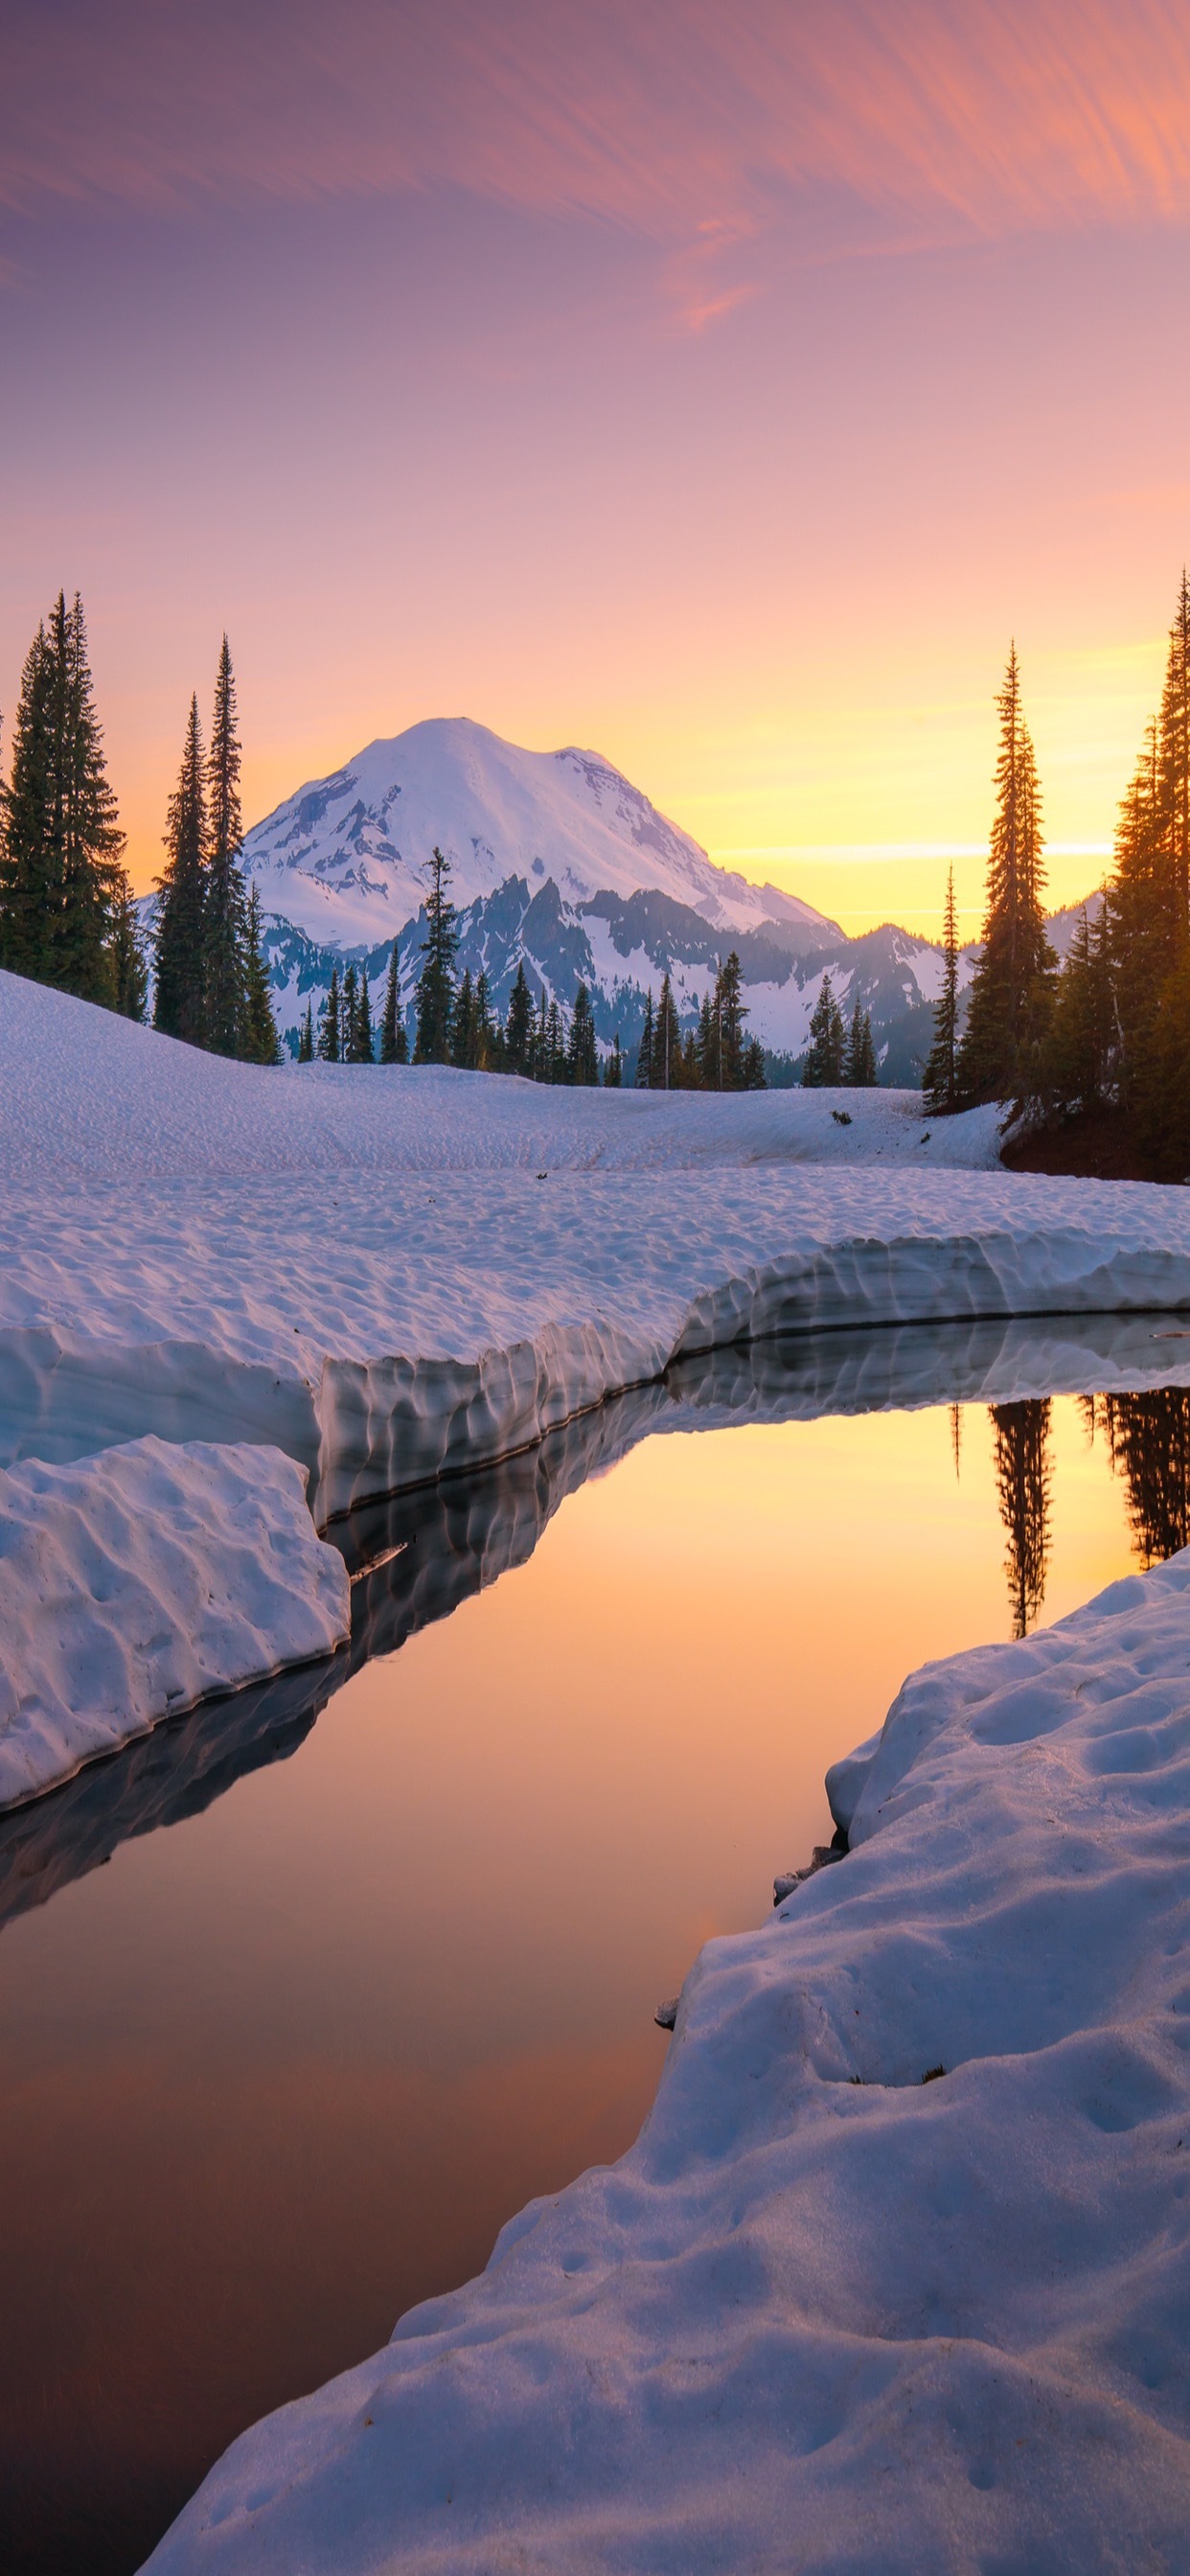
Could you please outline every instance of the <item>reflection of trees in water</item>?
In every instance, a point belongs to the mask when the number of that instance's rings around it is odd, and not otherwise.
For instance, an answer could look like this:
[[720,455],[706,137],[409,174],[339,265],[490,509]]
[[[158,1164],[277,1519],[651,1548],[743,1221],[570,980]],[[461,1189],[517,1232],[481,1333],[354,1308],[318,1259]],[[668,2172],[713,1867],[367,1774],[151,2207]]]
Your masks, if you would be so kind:
[[1050,1477],[1049,1433],[1051,1400],[1034,1398],[988,1408],[994,1435],[994,1464],[1001,1512],[1009,1542],[1006,1560],[1015,1637],[1023,1638],[1039,1614],[1043,1599],[1050,1538],[1049,1503]]
[[1088,1397],[1082,1401],[1082,1411],[1092,1436],[1103,1433],[1113,1470],[1122,1470],[1127,1486],[1128,1516],[1135,1551],[1144,1567],[1160,1562],[1187,1545],[1190,1535],[1190,1389],[1166,1389]]

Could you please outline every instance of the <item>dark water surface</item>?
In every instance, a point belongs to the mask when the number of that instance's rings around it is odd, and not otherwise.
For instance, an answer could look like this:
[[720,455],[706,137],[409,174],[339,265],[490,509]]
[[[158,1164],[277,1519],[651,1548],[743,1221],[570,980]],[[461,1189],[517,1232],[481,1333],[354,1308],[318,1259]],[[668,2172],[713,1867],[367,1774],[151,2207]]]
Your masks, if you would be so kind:
[[[358,1576],[351,1654],[182,1720],[0,1825],[0,2191],[5,2243],[0,2338],[0,2566],[11,2576],[130,2576],[212,2460],[244,2424],[379,2346],[403,2309],[482,2268],[501,2223],[527,2199],[624,2150],[649,2106],[667,2044],[651,2019],[706,1937],[762,1918],[773,1879],[829,1833],[823,1769],[877,1725],[905,1673],[923,1660],[1063,1614],[1116,1575],[1185,1543],[1190,1482],[1190,1396],[1180,1387],[977,1403],[969,1390],[997,1379],[986,1348],[888,1335],[728,1362],[610,1408],[502,1469],[366,1512],[337,1534]],[[1132,1331],[1137,1374],[1170,1372],[1184,1345]],[[922,1349],[965,1401],[896,1409],[920,1398]],[[1045,1379],[1022,1337],[1013,1386]]]

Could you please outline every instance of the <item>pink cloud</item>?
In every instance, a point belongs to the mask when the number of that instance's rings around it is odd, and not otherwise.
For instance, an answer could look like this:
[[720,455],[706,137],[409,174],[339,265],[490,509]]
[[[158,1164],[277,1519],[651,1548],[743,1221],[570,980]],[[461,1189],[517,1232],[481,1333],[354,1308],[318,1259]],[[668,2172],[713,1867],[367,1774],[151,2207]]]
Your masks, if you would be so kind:
[[97,197],[159,210],[194,201],[386,194],[448,183],[537,212],[591,216],[714,256],[770,224],[789,193],[838,190],[931,236],[1184,219],[1190,212],[1190,16],[1163,0],[764,0],[656,0],[647,10],[632,0],[454,0],[205,0],[62,0],[53,9],[13,8],[0,31],[0,197],[15,208]]

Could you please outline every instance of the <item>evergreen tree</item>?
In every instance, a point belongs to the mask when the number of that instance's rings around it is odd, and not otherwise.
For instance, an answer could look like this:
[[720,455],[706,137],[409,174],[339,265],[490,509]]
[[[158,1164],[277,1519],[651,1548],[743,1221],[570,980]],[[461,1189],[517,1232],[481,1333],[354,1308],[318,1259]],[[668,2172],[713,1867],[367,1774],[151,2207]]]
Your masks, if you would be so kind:
[[117,976],[111,947],[121,903],[123,838],[106,769],[101,728],[95,711],[83,609],[77,593],[70,609],[60,593],[47,627],[41,626],[25,661],[13,739],[12,777],[2,800],[0,844],[0,963],[96,1002],[113,1004]]
[[14,728],[10,783],[4,794],[4,832],[0,840],[0,962],[11,971],[38,980],[49,981],[52,929],[60,888],[60,856],[53,837],[54,789],[54,662],[44,625],[40,626],[25,660]]
[[934,1117],[952,1113],[957,1108],[958,1014],[958,944],[952,867],[948,873],[943,942],[944,968],[942,991],[935,1007],[933,1043],[925,1070],[923,1089],[925,1110]]
[[357,1050],[359,1001],[357,972],[353,961],[349,961],[344,972],[340,1008],[340,1055],[344,1062],[358,1062]]
[[1045,935],[1041,893],[1044,880],[1039,794],[1034,755],[1021,704],[1019,666],[1013,645],[997,705],[1002,727],[996,778],[997,807],[992,832],[983,949],[971,986],[966,1025],[959,1050],[957,1082],[960,1101],[1019,1100],[1034,1096],[1040,1086],[1042,1057],[1048,1032],[1055,960]]
[[337,964],[332,966],[330,984],[319,1015],[319,1030],[317,1053],[319,1060],[326,1062],[339,1062],[341,1055],[341,996]]
[[398,943],[394,940],[390,955],[381,1026],[381,1064],[405,1064],[408,1059],[408,1042],[400,1005],[400,973]]
[[605,1087],[620,1088],[623,1082],[623,1062],[619,1030],[614,1035],[612,1050],[604,1065],[603,1072],[603,1083]]
[[651,1087],[666,1089],[675,1088],[680,1078],[681,1052],[680,1028],[669,975],[667,970],[663,977],[651,1044]]
[[643,1027],[638,1053],[635,1080],[635,1088],[650,1088],[653,1083],[654,1044],[654,1010],[653,995],[650,987],[647,996]]
[[366,963],[361,967],[355,1038],[355,1061],[372,1065],[375,1061],[375,1052],[372,1021],[371,995]]
[[114,901],[109,948],[112,980],[112,1005],[118,1013],[136,1022],[144,1022],[147,999],[147,968],[131,888],[126,873],[121,869]]
[[581,980],[577,987],[570,1034],[568,1071],[571,1082],[581,1087],[598,1084],[599,1072],[595,1026],[588,990]]
[[197,698],[192,699],[178,782],[169,804],[166,835],[167,865],[157,883],[160,896],[155,939],[156,984],[154,1026],[195,1046],[204,1044],[206,1000],[205,955],[206,867],[206,818],[202,745]]
[[741,1088],[745,1090],[759,1090],[767,1087],[764,1049],[760,1040],[754,1037],[745,1043],[741,1058]]
[[845,1033],[842,1015],[834,995],[829,972],[826,971],[810,1023],[810,1043],[803,1072],[803,1087],[837,1087],[842,1083],[845,1046]]
[[702,1002],[695,1045],[699,1087],[709,1090],[717,1090],[720,1086],[719,1027],[714,995],[707,993]]
[[749,1014],[741,999],[742,974],[738,953],[732,950],[719,969],[713,1003],[717,1035],[718,1087],[728,1091],[745,1088],[743,1022]]
[[842,1080],[846,1087],[875,1087],[877,1080],[877,1068],[869,1016],[856,1000],[854,1006],[843,1066]]
[[449,1062],[454,1004],[454,963],[458,942],[455,908],[446,891],[451,864],[436,844],[426,870],[429,888],[426,901],[427,935],[421,951],[424,961],[417,988],[417,1029],[414,1059],[417,1064]]
[[494,1019],[486,970],[481,968],[476,984],[474,1003],[474,1062],[478,1069],[489,1071],[498,1070],[502,1052],[499,1027]]
[[314,1037],[312,1017],[312,1004],[308,1001],[306,1009],[300,1028],[298,1054],[297,1060],[299,1064],[311,1063],[314,1058]]
[[477,1039],[475,1017],[475,999],[471,972],[469,966],[465,972],[456,996],[453,1023],[451,1061],[461,1069],[476,1069]]
[[234,678],[225,633],[218,664],[211,741],[206,764],[207,802],[207,860],[204,917],[205,986],[204,1042],[212,1051],[228,1056],[253,1055],[263,1039],[263,1029],[251,1036],[247,900],[239,859],[243,838],[239,785],[241,770]]
[[262,948],[260,906],[257,888],[253,884],[247,904],[244,940],[245,1013],[239,1052],[248,1060],[260,1064],[278,1064],[282,1060],[272,1003],[268,971]]
[[505,1029],[505,1056],[510,1073],[524,1075],[530,1071],[533,1033],[533,1012],[532,997],[521,959],[510,998]]
[[1043,1089],[1047,1103],[1091,1112],[1102,1107],[1111,1095],[1116,1047],[1116,1030],[1110,954],[1110,904],[1105,890],[1098,921],[1092,925],[1084,905],[1057,988],[1047,1048]]
[[547,1012],[544,1007],[544,993],[543,989],[543,1019],[541,1033],[542,1057],[540,1079],[551,1084],[565,1083],[568,1077],[566,1028],[564,1018],[556,997],[551,997]]

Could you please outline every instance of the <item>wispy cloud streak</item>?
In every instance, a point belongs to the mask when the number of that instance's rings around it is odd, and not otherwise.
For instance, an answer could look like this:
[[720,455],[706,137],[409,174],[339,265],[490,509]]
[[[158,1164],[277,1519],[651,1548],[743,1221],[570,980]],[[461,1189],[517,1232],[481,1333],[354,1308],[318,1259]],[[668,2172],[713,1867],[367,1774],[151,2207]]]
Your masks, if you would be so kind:
[[[536,212],[592,216],[698,252],[710,228],[736,244],[771,226],[777,212],[824,188],[937,239],[1039,228],[1183,221],[1190,215],[1190,15],[1173,0],[948,0],[758,0],[652,0],[394,0],[138,0],[0,0],[0,198],[30,212],[54,200],[102,198],[158,210],[194,202],[391,193],[449,183]],[[691,310],[738,290],[709,286]]]

